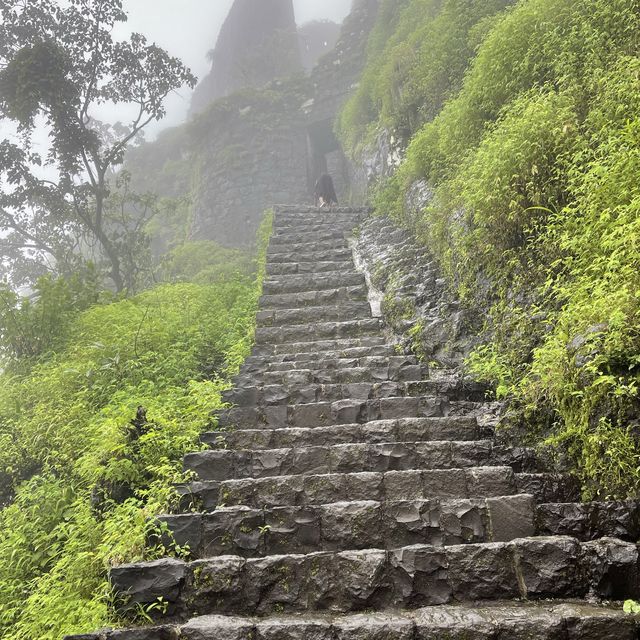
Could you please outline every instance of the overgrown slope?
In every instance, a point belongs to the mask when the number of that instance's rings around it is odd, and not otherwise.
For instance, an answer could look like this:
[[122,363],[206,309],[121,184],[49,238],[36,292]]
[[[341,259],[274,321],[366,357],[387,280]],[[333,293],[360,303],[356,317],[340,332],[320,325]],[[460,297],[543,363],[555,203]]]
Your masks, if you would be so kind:
[[[221,407],[220,394],[250,349],[262,276],[263,257],[259,261],[257,275],[218,273],[214,258],[208,261],[211,266],[195,275],[194,262],[175,255],[171,266],[200,284],[189,282],[160,285],[133,298],[95,305],[67,320],[56,342],[36,359],[14,361],[0,379],[0,468],[6,471],[3,480],[16,494],[0,514],[0,637],[13,640],[60,639],[64,634],[96,630],[110,621],[107,569],[110,565],[150,556],[144,545],[152,515],[170,508],[174,495],[172,484],[181,478],[182,454],[198,448],[198,435],[211,424],[213,410]],[[261,257],[266,249],[269,219],[261,230]],[[43,315],[52,310],[40,306]]]
[[[488,313],[482,346],[469,358],[474,374],[493,383],[499,396],[511,400],[511,422],[523,426],[529,440],[546,443],[582,477],[585,497],[635,495],[640,487],[640,433],[638,429],[638,385],[640,370],[638,239],[640,110],[639,9],[635,0],[522,0],[510,8],[507,2],[475,3],[459,0],[386,2],[370,51],[370,62],[363,84],[342,115],[339,131],[355,158],[383,127],[410,141],[401,167],[378,196],[378,208],[408,225],[437,258],[453,290],[480,319]],[[424,179],[435,195],[417,217],[404,204],[415,181]]]

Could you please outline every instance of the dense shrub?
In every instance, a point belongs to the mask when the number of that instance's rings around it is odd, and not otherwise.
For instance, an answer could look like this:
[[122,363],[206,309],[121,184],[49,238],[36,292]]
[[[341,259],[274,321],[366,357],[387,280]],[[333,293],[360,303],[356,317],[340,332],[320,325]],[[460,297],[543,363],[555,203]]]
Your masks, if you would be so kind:
[[[411,139],[402,165],[390,181],[378,191],[377,206],[411,228],[437,258],[454,291],[477,317],[487,317],[483,342],[468,362],[476,376],[493,382],[499,397],[511,399],[511,420],[523,427],[530,442],[544,443],[570,463],[583,482],[585,497],[634,495],[640,487],[640,431],[638,427],[638,229],[638,139],[640,116],[638,41],[640,14],[635,0],[521,0],[511,7],[492,5],[484,18],[460,2],[447,20],[448,4],[445,0],[413,26],[424,35],[440,25],[433,52],[410,63],[417,67],[404,75],[396,68],[396,84],[381,69],[374,94],[389,100],[370,100],[368,112],[357,108],[363,94],[374,95],[366,83],[341,117],[343,139],[351,150],[370,141],[373,133],[383,128],[409,126]],[[417,179],[426,180],[435,193],[429,205],[417,215],[405,206],[406,194]],[[431,86],[430,95],[422,98],[423,118],[406,118],[399,105],[410,107],[413,90]],[[453,71],[449,84],[435,82],[444,60]],[[442,52],[456,42],[461,58],[443,57]],[[476,43],[461,51],[465,33]],[[371,66],[364,78],[375,78]]]
[[144,543],[150,517],[172,506],[173,484],[181,479],[182,454],[198,447],[198,434],[214,425],[211,411],[221,407],[220,393],[249,351],[262,279],[269,219],[261,231],[261,253],[255,281],[244,276],[211,278],[216,284],[163,284],[129,299],[95,305],[77,314],[69,323],[57,347],[26,370],[0,375],[0,469],[4,469],[4,484],[11,489],[0,517],[0,636],[11,640],[58,639],[66,633],[89,631],[112,622],[106,570],[110,565],[150,557]]

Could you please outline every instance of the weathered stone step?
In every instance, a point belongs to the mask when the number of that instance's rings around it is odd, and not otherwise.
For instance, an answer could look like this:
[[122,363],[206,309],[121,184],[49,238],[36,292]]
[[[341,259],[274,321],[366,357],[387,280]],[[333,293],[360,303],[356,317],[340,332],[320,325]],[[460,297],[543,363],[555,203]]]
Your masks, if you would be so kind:
[[263,283],[263,293],[266,295],[286,293],[292,293],[333,289],[344,287],[361,286],[365,286],[365,278],[363,274],[359,273],[328,272],[323,274],[313,275],[302,275],[280,276],[277,279],[273,278],[267,278]]
[[274,229],[278,229],[283,226],[291,225],[294,226],[312,224],[334,224],[344,222],[351,223],[355,228],[363,219],[369,215],[369,211],[342,208],[329,211],[325,210],[305,209],[298,211],[288,211],[278,210],[277,214],[274,218]]
[[406,396],[368,400],[352,399],[333,402],[319,402],[295,405],[281,405],[258,407],[239,407],[223,410],[218,413],[218,424],[222,427],[231,427],[247,429],[262,427],[267,428],[299,427],[303,428],[329,426],[333,425],[363,423],[375,420],[387,420],[399,418],[424,417],[441,417],[447,415],[464,415],[471,412],[476,405],[464,403],[452,403],[441,397],[410,397]]
[[334,305],[342,302],[367,301],[367,287],[364,285],[357,286],[296,293],[268,295],[263,295],[260,300],[260,310],[277,309],[295,309],[303,307],[316,307],[326,305]]
[[356,338],[293,343],[281,345],[255,345],[252,351],[253,355],[247,358],[243,366],[251,367],[255,365],[262,366],[269,366],[273,363],[297,363],[336,360],[347,358],[385,357],[397,355],[398,351],[393,345],[389,345],[384,336],[367,336],[362,338]]
[[[352,257],[345,253],[344,259],[329,261],[325,259],[319,262],[278,262],[268,263],[266,267],[266,274],[270,277],[274,276],[291,275],[316,274],[327,272],[356,272]],[[327,258],[323,254],[322,258]]]
[[228,432],[217,431],[203,434],[202,441],[213,448],[236,449],[274,449],[292,447],[317,446],[327,446],[358,443],[376,443],[414,441],[442,441],[446,440],[465,441],[477,440],[490,434],[479,426],[475,418],[444,417],[440,418],[405,418],[393,420],[372,421],[364,424],[335,425],[331,427],[236,430]]
[[583,542],[611,536],[629,542],[636,542],[640,536],[638,517],[638,502],[592,503],[571,503],[556,505],[536,505],[532,495],[520,494],[484,499],[463,500],[356,501],[317,505],[280,507],[268,509],[254,509],[247,507],[223,507],[212,513],[195,513],[162,516],[158,519],[162,530],[168,532],[156,539],[166,547],[188,548],[190,560],[231,554],[247,557],[353,549],[388,549],[417,544],[441,546],[486,542],[507,542],[521,537],[569,535],[563,521],[548,517],[551,511],[571,511],[575,532],[572,536]]
[[[341,263],[337,271],[341,271],[343,262],[348,262],[349,268],[353,270],[353,255],[351,249],[347,246],[340,248],[333,248],[329,250],[311,250],[307,251],[302,255],[293,251],[282,253],[271,254],[267,256],[267,272],[272,265],[303,264]],[[307,272],[303,273],[315,273],[315,271]]]
[[302,229],[307,230],[319,230],[329,228],[347,229],[352,230],[360,224],[359,216],[336,216],[331,218],[327,217],[306,217],[302,216],[287,216],[274,222],[273,228],[275,233],[288,229],[295,230]]
[[345,231],[338,230],[331,226],[327,225],[327,228],[318,230],[311,230],[303,228],[279,228],[274,232],[270,238],[270,247],[274,248],[280,245],[295,245],[324,242],[328,242],[333,243],[338,241],[341,245],[345,238]]
[[297,343],[304,339],[321,340],[352,338],[358,338],[368,336],[378,336],[384,327],[381,319],[368,317],[362,319],[289,325],[276,327],[257,327],[255,335],[256,344],[272,344]]
[[190,562],[170,559],[117,567],[111,570],[111,580],[116,593],[125,594],[128,607],[149,605],[161,598],[167,603],[166,615],[243,614],[305,613],[311,611],[351,612],[371,609],[414,608],[455,603],[520,599],[583,598],[587,595],[608,599],[635,598],[639,592],[637,545],[609,538],[583,544],[572,537],[519,538],[510,542],[436,547],[429,545],[415,545],[389,550],[374,549],[338,552],[320,552],[303,555],[293,554],[246,559],[238,556],[226,556]]
[[338,249],[344,249],[349,247],[346,238],[334,239],[325,240],[309,240],[301,242],[288,244],[270,244],[267,250],[267,260],[271,260],[275,256],[285,254],[283,255],[298,254],[298,260],[304,259],[311,253],[326,252]]
[[167,549],[177,545],[181,548],[188,548],[190,560],[231,554],[247,557],[353,549],[388,549],[417,544],[440,546],[485,542],[504,542],[535,534],[535,503],[532,496],[516,495],[485,499],[463,500],[422,500],[377,502],[372,500],[344,502],[320,505],[277,507],[269,509],[254,509],[247,507],[223,507],[212,513],[195,513],[163,516],[157,519],[164,534],[154,540],[162,543]]
[[413,611],[352,614],[342,616],[314,614],[301,617],[288,617],[244,618],[212,615],[194,618],[182,626],[168,625],[133,631],[123,630],[67,638],[66,640],[206,640],[496,640],[637,640],[640,623],[638,617],[624,613],[621,608],[577,601],[564,602],[555,600],[536,603],[495,602],[490,605],[446,605],[422,608]]
[[388,365],[379,365],[375,367],[360,367],[332,369],[296,369],[288,362],[286,367],[272,371],[266,371],[242,372],[235,380],[236,387],[247,387],[253,385],[283,385],[290,386],[294,384],[330,384],[331,382],[339,384],[368,383],[387,381],[405,382],[410,381],[419,381],[428,373],[428,369],[419,365],[408,365],[396,368]]
[[461,380],[419,380],[401,381],[385,380],[377,382],[355,381],[337,384],[297,382],[290,384],[278,384],[251,386],[239,386],[223,393],[224,401],[240,407],[265,407],[291,404],[295,405],[313,403],[322,403],[353,399],[370,400],[397,397],[445,397],[450,400],[472,400],[480,402],[484,399],[485,391],[484,386],[468,383]]
[[186,454],[184,458],[184,471],[195,473],[198,479],[204,481],[221,481],[235,479],[257,479],[278,476],[311,474],[315,475],[324,474],[397,471],[420,469],[457,469],[469,467],[510,466],[516,471],[527,472],[541,471],[540,465],[532,450],[521,448],[509,448],[496,445],[490,440],[472,441],[433,441],[378,443],[353,443],[337,445],[259,450],[206,450]]
[[260,375],[279,374],[296,371],[311,371],[320,375],[331,374],[339,375],[343,371],[349,369],[363,369],[368,368],[374,371],[387,369],[394,374],[405,368],[410,367],[420,366],[426,376],[429,368],[424,364],[419,363],[416,357],[411,355],[395,355],[373,356],[355,354],[351,357],[339,357],[339,353],[333,357],[322,354],[307,354],[299,361],[292,360],[290,356],[254,359],[250,357],[240,369],[247,374],[255,373]]
[[454,499],[488,498],[506,495],[525,494],[533,495],[537,503],[552,502],[576,502],[580,496],[580,488],[575,479],[565,474],[542,473],[538,474],[514,473],[512,467],[487,467],[456,470],[397,471],[382,473],[334,474],[314,476],[287,476],[253,480],[246,480],[195,482],[177,487],[182,512],[198,511],[211,512],[221,506],[240,505],[256,508],[325,504],[333,502],[368,500],[385,501],[441,498]]
[[374,500],[378,501],[441,498],[481,498],[516,494],[517,489],[514,471],[511,467],[499,467],[491,466],[460,469],[417,470],[378,472],[362,472],[333,474],[273,476],[268,478],[193,482],[195,489],[219,489],[218,504],[227,506],[240,505],[257,508],[283,506],[317,504],[355,500]]
[[572,535],[582,540],[594,540],[600,537],[609,536],[615,537],[625,540],[636,541],[640,540],[640,501],[636,500],[623,501],[615,501],[611,502],[569,503],[550,503],[538,505],[536,516],[536,528],[543,535]]
[[256,321],[258,327],[281,327],[306,323],[319,323],[352,321],[359,319],[368,319],[372,317],[370,304],[365,300],[358,301],[338,301],[332,305],[306,307],[282,309],[265,309],[257,312]]

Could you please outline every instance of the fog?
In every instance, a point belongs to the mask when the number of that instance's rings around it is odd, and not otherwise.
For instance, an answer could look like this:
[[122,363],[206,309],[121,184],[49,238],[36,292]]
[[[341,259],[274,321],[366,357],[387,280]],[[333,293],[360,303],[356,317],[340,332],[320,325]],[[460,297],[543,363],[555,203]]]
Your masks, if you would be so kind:
[[[206,57],[207,52],[213,48],[220,29],[232,5],[233,0],[132,0],[124,0],[124,7],[129,15],[128,22],[119,26],[115,36],[124,38],[132,31],[143,33],[150,41],[154,41],[172,54],[183,60],[200,79],[209,71],[210,65]],[[341,22],[350,11],[351,0],[294,0],[296,20],[299,25],[312,20],[325,19]],[[167,99],[167,116],[162,122],[152,124],[147,131],[147,137],[151,137],[162,128],[178,124],[186,117],[191,91],[185,89]],[[97,115],[106,120],[117,118],[116,112],[105,107]]]
[[[206,53],[214,47],[221,27],[232,5],[233,0],[148,0],[124,0],[124,7],[129,17],[127,23],[117,25],[114,35],[117,39],[124,39],[132,32],[139,32],[182,60],[200,80],[209,71],[210,67]],[[315,19],[327,19],[340,22],[349,14],[352,0],[294,0],[297,24],[302,24]],[[162,121],[152,123],[145,129],[146,139],[153,139],[161,129],[180,124],[185,119],[189,106],[191,91],[186,87],[168,97],[166,101],[167,115]],[[104,121],[112,122],[125,119],[128,111],[121,106],[104,105],[92,110],[92,115]],[[0,136],[11,138],[15,128],[8,123],[0,121]],[[35,135],[44,152],[48,143],[46,133],[42,132]]]

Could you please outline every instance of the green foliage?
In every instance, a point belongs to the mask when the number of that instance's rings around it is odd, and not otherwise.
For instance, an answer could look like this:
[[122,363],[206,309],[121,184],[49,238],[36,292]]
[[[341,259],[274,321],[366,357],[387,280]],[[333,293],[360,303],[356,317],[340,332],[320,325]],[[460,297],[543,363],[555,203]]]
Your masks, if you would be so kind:
[[252,270],[251,256],[245,251],[238,249],[231,249],[223,247],[212,241],[200,241],[186,242],[169,252],[162,260],[160,270],[160,278],[169,282],[187,281],[205,284],[235,280],[245,277],[250,277]]
[[[6,506],[0,513],[0,633],[7,640],[59,639],[63,634],[85,632],[119,621],[110,619],[110,594],[106,577],[109,565],[154,557],[145,545],[151,517],[170,508],[175,497],[173,484],[182,480],[181,461],[184,453],[198,448],[198,436],[204,429],[215,428],[211,413],[222,406],[220,394],[250,350],[272,216],[267,216],[259,237],[254,280],[247,276],[211,278],[214,284],[179,283],[159,285],[132,298],[69,313],[66,328],[57,335],[48,353],[16,373],[3,373],[0,388],[0,467],[3,471],[2,484],[8,489],[0,498]],[[68,288],[56,282],[50,284],[66,305]],[[39,305],[55,293],[45,288]],[[194,273],[207,261],[195,262]]]
[[42,105],[57,110],[68,108],[79,98],[77,90],[67,77],[71,67],[63,49],[52,41],[44,40],[22,48],[0,73],[0,99],[6,102],[6,108],[9,115],[25,127],[32,125],[36,115]]
[[5,368],[14,368],[32,364],[33,360],[54,349],[66,338],[69,324],[79,313],[109,295],[100,292],[98,275],[90,265],[84,273],[79,273],[68,279],[45,276],[38,280],[30,297],[21,297],[6,285],[0,285],[0,360]]
[[[34,0],[27,3],[3,3],[0,7],[0,119],[14,120],[23,134],[17,141],[3,140],[0,144],[0,224],[2,244],[15,260],[4,260],[0,264],[11,272],[28,256],[41,270],[54,265],[57,273],[66,273],[85,261],[87,251],[94,250],[93,263],[103,268],[103,277],[110,279],[118,292],[131,288],[130,275],[143,267],[134,259],[146,259],[146,238],[123,206],[114,217],[109,197],[117,186],[111,179],[115,167],[121,164],[128,144],[140,138],[146,126],[165,115],[163,101],[169,93],[185,85],[195,87],[196,79],[181,62],[140,34],[132,34],[124,41],[113,40],[114,27],[127,20],[120,0],[103,0],[98,3],[68,2],[61,5],[53,0]],[[113,106],[134,105],[133,116],[125,123],[106,124],[95,119],[95,107],[107,103]],[[36,122],[45,124],[49,141],[42,156],[33,138]],[[49,166],[46,180],[35,166]]]
[[380,11],[377,23],[369,43],[367,68],[355,94],[346,105],[339,122],[339,130],[348,150],[355,154],[362,144],[370,141],[372,134],[382,126],[391,130],[401,138],[408,139],[419,126],[431,120],[438,114],[446,100],[458,92],[466,69],[482,34],[497,14],[514,0],[490,0],[483,2],[471,2],[467,0],[408,0],[404,2],[386,2]]
[[[640,18],[635,0],[522,0],[512,7],[490,5],[482,17],[479,8],[446,2],[414,23],[415,33],[437,23],[440,31],[428,40],[434,51],[406,55],[389,76],[384,65],[394,60],[394,47],[410,42],[401,15],[411,16],[408,3],[402,3],[384,54],[371,57],[363,85],[341,117],[342,137],[353,151],[380,128],[408,127],[411,139],[402,167],[376,194],[377,208],[396,217],[432,250],[455,291],[470,309],[487,320],[483,343],[470,357],[468,367],[477,377],[493,383],[498,397],[511,400],[513,423],[523,427],[529,441],[546,444],[570,463],[583,484],[585,498],[635,496],[640,488],[640,433],[638,427],[640,360],[638,248],[640,108],[638,41]],[[435,193],[430,205],[417,215],[404,207],[408,190],[417,179],[426,180]],[[414,110],[411,99],[427,87],[432,91]],[[451,77],[438,88],[443,63],[452,69]],[[444,55],[455,42],[461,57]]]
[[625,600],[623,608],[625,613],[634,614],[640,614],[640,605],[637,601],[631,600]]

